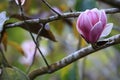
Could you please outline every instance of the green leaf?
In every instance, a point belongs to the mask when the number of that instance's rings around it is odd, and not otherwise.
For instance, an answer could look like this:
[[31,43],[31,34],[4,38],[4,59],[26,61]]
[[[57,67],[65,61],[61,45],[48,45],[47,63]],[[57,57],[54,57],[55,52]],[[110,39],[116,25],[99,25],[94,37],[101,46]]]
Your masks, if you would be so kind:
[[0,80],[28,80],[30,79],[26,76],[28,75],[26,75],[20,70],[15,67],[12,68],[6,67],[2,69],[2,74],[1,72]]

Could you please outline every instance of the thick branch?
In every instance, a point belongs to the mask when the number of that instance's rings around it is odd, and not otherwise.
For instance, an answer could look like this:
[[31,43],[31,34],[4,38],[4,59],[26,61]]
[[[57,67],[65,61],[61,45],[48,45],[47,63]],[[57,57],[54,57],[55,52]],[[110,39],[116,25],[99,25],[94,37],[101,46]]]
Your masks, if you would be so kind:
[[50,65],[49,70],[48,67],[43,67],[39,69],[37,69],[33,71],[28,75],[30,79],[31,80],[32,80],[36,77],[44,74],[51,73],[52,73],[70,64],[75,61],[84,57],[90,54],[92,54],[92,53],[105,48],[109,47],[113,45],[118,44],[120,43],[120,34],[116,35],[105,40],[108,41],[107,43],[95,49],[94,49],[90,46],[83,48],[73,53],[72,53],[68,56],[57,62]]
[[[57,20],[68,18],[78,17],[81,12],[72,12],[70,13],[62,13],[61,16],[56,15],[54,16],[48,17],[50,18],[42,19],[33,19],[27,20],[24,22],[27,22],[27,24],[31,23],[29,24],[34,23],[46,23],[51,22]],[[112,8],[110,9],[104,9],[107,14],[111,14],[120,12],[120,9],[116,8]],[[25,21],[22,21],[18,22],[11,24],[6,25],[5,28],[10,28],[22,25],[25,23],[23,22]]]

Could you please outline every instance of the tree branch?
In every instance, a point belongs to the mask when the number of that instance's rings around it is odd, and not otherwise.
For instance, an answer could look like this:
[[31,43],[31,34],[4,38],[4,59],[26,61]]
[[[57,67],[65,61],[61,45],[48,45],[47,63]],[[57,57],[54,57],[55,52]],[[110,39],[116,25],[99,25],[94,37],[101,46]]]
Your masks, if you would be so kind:
[[[62,13],[61,16],[56,15],[54,16],[48,17],[50,18],[42,19],[34,19],[26,20],[25,22],[27,22],[27,24],[31,23],[29,24],[34,23],[43,23],[43,24],[57,20],[68,18],[72,18],[77,17],[79,16],[81,12],[72,12],[70,13]],[[24,24],[24,21],[23,21],[19,21],[21,22],[18,22],[10,24],[5,25],[6,30],[8,28],[10,28],[17,27]],[[110,9],[104,9],[107,14],[111,14],[120,12],[120,9],[116,8],[112,8]]]
[[107,39],[104,40],[109,41],[103,45],[98,47],[99,48],[95,48],[95,49],[90,46],[83,48],[73,53],[72,53],[68,56],[57,62],[50,65],[49,70],[48,67],[43,67],[39,69],[37,69],[28,74],[28,75],[30,79],[31,80],[32,80],[38,76],[49,73],[52,73],[70,64],[73,62],[75,62],[75,61],[84,57],[88,55],[93,53],[94,52],[98,51],[111,46],[117,44],[119,44],[120,42],[120,34],[113,36]]
[[45,6],[47,6],[55,13],[59,16],[61,16],[61,14],[54,10],[50,4],[45,0],[42,0],[43,3],[47,5]]

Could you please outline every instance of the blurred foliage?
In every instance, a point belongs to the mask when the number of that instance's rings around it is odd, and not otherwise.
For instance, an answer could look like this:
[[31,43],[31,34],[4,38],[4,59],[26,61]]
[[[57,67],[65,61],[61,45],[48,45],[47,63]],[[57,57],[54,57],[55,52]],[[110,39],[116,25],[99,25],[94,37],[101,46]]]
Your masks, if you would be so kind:
[[29,80],[29,78],[20,70],[14,67],[12,68],[6,67],[2,69],[2,75],[0,77],[1,80],[21,80],[22,77],[22,80]]
[[76,0],[75,10],[76,9],[78,11],[83,11],[87,9],[91,9],[96,7],[96,1],[94,0]]
[[[52,74],[48,74],[41,76],[38,77],[34,80],[79,80],[81,79],[81,75],[84,73],[85,80],[119,80],[120,70],[120,58],[119,60],[120,52],[120,45],[116,45],[116,46],[105,49],[95,53],[88,56],[85,62],[85,69],[83,73],[82,70],[83,65],[82,63],[83,59],[76,62]],[[39,43],[40,43],[41,50],[50,64],[60,60],[64,57],[75,51],[78,47],[81,48],[86,46],[87,45],[85,41],[81,37],[77,31],[76,28],[76,18],[72,18],[74,19],[67,19],[54,21],[49,24],[50,31],[45,30],[42,34],[46,33],[46,32],[50,33],[48,36],[48,33],[46,38],[45,35],[40,35],[42,36]],[[5,52],[5,56],[10,64],[11,65],[16,67],[11,68],[7,68],[7,67],[3,68],[3,71],[2,78],[0,74],[0,80],[8,80],[8,78],[11,80],[15,80],[14,77],[17,80],[20,80],[21,77],[24,80],[28,80],[27,76],[27,71],[29,67],[29,65],[20,63],[20,58],[24,56],[24,52],[21,47],[22,43],[26,40],[31,40],[31,37],[26,30],[26,26],[24,25],[20,25],[22,26],[7,29],[3,39],[4,46],[6,51]],[[53,8],[54,7],[58,8],[61,12],[61,13],[73,11],[84,11],[84,10],[93,8],[97,6],[98,8],[100,7],[99,3],[97,4],[96,5],[96,0],[47,0],[50,4]],[[56,15],[40,0],[26,0],[26,2],[24,6],[23,7],[26,15],[26,19],[37,18],[47,18],[52,15]],[[0,11],[7,11],[7,14],[10,18],[9,23],[11,23],[16,22],[21,20],[19,9],[17,5],[15,4],[14,0],[1,0],[0,3]],[[30,70],[31,71],[43,66],[45,66],[45,64],[41,56],[36,55],[38,56],[35,57],[35,61],[33,65]],[[113,18],[113,14],[112,14],[108,16],[109,18],[108,22],[113,22],[115,27],[120,28],[119,20],[119,14],[114,14]],[[29,25],[30,29],[34,31],[35,28],[37,34],[39,29],[35,27],[39,27],[42,25],[38,24],[36,25]],[[108,37],[112,36],[116,34],[119,34],[120,32],[118,29],[113,29],[111,34]],[[106,8],[106,4],[103,5],[102,8]],[[53,42],[54,37],[57,42]],[[36,37],[36,34],[34,34],[34,37]],[[45,52],[46,50],[47,54],[44,54]],[[49,41],[52,40],[53,40],[53,41]]]

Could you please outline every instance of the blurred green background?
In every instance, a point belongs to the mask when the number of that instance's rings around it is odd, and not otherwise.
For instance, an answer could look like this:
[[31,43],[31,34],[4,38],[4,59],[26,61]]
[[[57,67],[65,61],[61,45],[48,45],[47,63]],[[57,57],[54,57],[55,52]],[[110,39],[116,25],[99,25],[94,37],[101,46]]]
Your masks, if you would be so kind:
[[[120,57],[119,59],[120,53],[120,46],[116,45],[103,50],[97,52],[77,61],[62,69],[54,73],[50,74],[43,75],[36,78],[35,80],[119,80],[120,78]],[[73,18],[71,19],[54,21],[49,23],[49,26],[57,41],[58,42],[54,42],[42,37],[40,41],[40,47],[48,62],[50,64],[60,60],[66,56],[79,49],[88,45],[85,41],[81,38],[76,29],[76,19],[78,18]],[[27,69],[29,68],[29,64],[23,64],[20,62],[20,58],[24,56],[22,53],[22,49],[21,47],[22,43],[26,41],[27,40],[32,40],[31,37],[27,31],[19,27],[15,27],[17,28],[11,28],[7,29],[6,34],[7,32],[7,39],[8,43],[7,46],[7,50],[5,53],[5,55],[8,61],[11,65],[16,67],[18,68],[27,74]],[[99,2],[95,0],[48,0],[52,7],[58,8],[61,12],[82,11],[86,10],[87,9],[91,9],[96,7],[100,9],[111,8],[111,7],[106,4]],[[24,10],[27,16],[35,16],[42,15],[42,18],[46,18],[52,15],[54,15],[48,7],[40,0],[26,0],[26,2],[24,6]],[[6,11],[8,16],[19,13],[19,10],[17,6],[13,1],[14,0],[1,0],[0,3],[0,12],[5,11]],[[108,17],[108,22],[114,23],[114,27],[111,33],[108,37],[115,35],[120,33],[120,22],[119,24],[120,18],[119,13],[115,14],[109,14]],[[46,65],[41,57],[42,56],[36,56],[35,61],[31,68],[29,72],[33,70]],[[10,18],[9,22],[16,22],[20,20],[14,18]],[[33,35],[36,37],[36,34]]]

